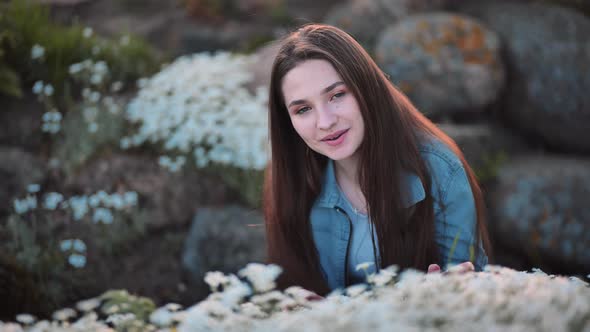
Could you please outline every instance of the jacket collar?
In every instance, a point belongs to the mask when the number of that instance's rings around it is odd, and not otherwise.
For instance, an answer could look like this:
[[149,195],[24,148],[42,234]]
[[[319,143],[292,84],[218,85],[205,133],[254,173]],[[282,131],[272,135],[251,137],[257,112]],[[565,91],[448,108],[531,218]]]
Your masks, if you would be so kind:
[[[340,196],[336,180],[334,168],[334,161],[329,158],[327,165],[322,186],[322,190],[317,200],[317,205],[321,207],[333,208],[339,200]],[[415,174],[407,172],[403,172],[403,181],[406,186],[408,195],[405,198],[404,207],[408,208],[421,201],[425,198],[425,193],[423,185],[419,177]]]

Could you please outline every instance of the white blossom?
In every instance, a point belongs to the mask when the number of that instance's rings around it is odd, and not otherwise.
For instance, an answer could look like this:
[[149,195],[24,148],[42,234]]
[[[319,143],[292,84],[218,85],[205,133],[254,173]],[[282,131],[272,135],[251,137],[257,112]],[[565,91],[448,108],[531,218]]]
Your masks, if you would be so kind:
[[44,195],[44,200],[43,204],[44,208],[51,210],[55,210],[64,199],[63,195],[59,193],[55,192],[51,192]]
[[75,254],[70,254],[68,258],[68,263],[72,266],[76,268],[83,268],[86,264],[86,257],[83,255],[77,254],[73,253]]
[[88,312],[93,310],[99,307],[101,302],[100,299],[96,298],[90,298],[92,299],[83,300],[76,303],[76,308],[81,311],[84,312]]
[[48,83],[48,84],[45,85],[43,91],[44,94],[49,97],[50,96],[52,96],[54,92],[54,89],[52,85]]
[[35,60],[43,57],[45,53],[45,48],[40,45],[36,44],[32,46],[31,53],[31,59]]
[[27,192],[31,193],[35,193],[39,192],[40,188],[40,185],[38,184],[29,184],[27,187]]
[[33,86],[32,90],[34,94],[40,95],[43,91],[44,87],[44,82],[42,81],[36,81]]
[[266,265],[258,263],[250,263],[244,268],[237,273],[241,276],[247,278],[251,282],[253,286],[255,291],[259,292],[263,292],[268,291],[272,289],[276,286],[275,280],[282,271],[280,267],[274,264]]
[[266,164],[268,147],[267,122],[267,93],[265,89],[258,89],[253,95],[244,87],[253,77],[245,67],[256,58],[222,53],[211,55],[204,53],[181,57],[150,79],[140,79],[137,83],[140,90],[137,96],[128,106],[126,112],[129,122],[141,124],[138,130],[133,136],[122,139],[120,145],[125,148],[142,144],[146,142],[154,143],[162,142],[164,150],[192,154],[198,167],[205,167],[211,162],[247,169],[263,170]]
[[89,27],[85,27],[83,30],[83,35],[86,39],[87,38],[91,37],[93,33],[93,29]]
[[154,324],[161,327],[166,327],[171,325],[173,321],[173,316],[171,312],[166,308],[164,307],[160,307],[151,313],[149,317],[149,321]]
[[65,308],[57,311],[53,313],[52,318],[55,320],[62,321],[66,321],[76,316],[76,314],[77,314],[75,310],[71,308]]
[[30,325],[34,323],[36,319],[33,315],[23,313],[16,316],[16,319],[19,323],[27,325]]

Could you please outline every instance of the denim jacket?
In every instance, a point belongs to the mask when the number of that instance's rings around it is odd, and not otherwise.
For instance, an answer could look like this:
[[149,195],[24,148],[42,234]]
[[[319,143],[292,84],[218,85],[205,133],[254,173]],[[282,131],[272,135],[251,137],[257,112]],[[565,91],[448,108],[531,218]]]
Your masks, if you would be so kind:
[[[444,268],[449,264],[457,264],[470,260],[470,247],[473,247],[475,236],[476,208],[466,173],[459,158],[442,142],[432,140],[418,148],[427,165],[432,179],[431,193],[434,203],[435,225],[435,239],[442,259],[437,264]],[[344,207],[347,201],[338,188],[334,171],[334,163],[330,159],[324,175],[322,191],[314,203],[310,215],[313,237],[318,253],[321,267],[324,277],[331,289],[342,288],[351,285],[347,268],[352,226],[350,218]],[[417,175],[409,173],[404,175],[407,192],[404,205],[408,208],[425,199],[425,191],[421,181]],[[476,271],[481,271],[487,263],[487,256],[480,243],[478,256],[473,260]],[[364,257],[375,257],[370,246],[363,246],[363,250],[370,250],[370,253],[364,253]],[[452,257],[448,257],[453,246]],[[379,253],[376,253],[378,261]]]

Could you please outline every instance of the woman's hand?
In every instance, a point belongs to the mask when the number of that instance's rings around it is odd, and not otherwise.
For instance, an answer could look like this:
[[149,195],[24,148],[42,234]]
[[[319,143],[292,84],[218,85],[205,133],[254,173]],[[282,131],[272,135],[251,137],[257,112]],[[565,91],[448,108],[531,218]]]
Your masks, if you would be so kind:
[[[474,272],[475,270],[473,263],[469,261],[467,261],[449,268],[445,273],[449,272],[458,273]],[[439,265],[435,264],[430,264],[427,273],[440,273],[441,269]]]

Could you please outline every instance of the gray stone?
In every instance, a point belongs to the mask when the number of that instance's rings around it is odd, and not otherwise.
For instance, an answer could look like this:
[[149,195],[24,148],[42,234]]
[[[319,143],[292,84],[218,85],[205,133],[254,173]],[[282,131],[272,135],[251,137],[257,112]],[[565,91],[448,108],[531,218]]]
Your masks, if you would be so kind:
[[376,61],[400,89],[405,92],[421,111],[429,117],[436,117],[463,111],[479,112],[496,99],[504,84],[505,74],[500,54],[500,42],[495,33],[470,17],[446,13],[431,13],[411,16],[387,28],[379,35],[376,47]]
[[500,167],[496,184],[488,190],[488,204],[490,211],[489,226],[495,237],[501,244],[527,257],[537,267],[548,266],[555,270],[590,271],[590,209],[587,204],[590,193],[590,159],[584,158],[549,156],[523,156],[512,160]]
[[199,205],[219,204],[228,201],[237,200],[234,194],[221,180],[211,175],[205,176],[195,170],[190,168],[174,173],[160,167],[155,156],[139,155],[127,152],[125,154],[113,153],[95,158],[87,163],[77,172],[68,176],[63,183],[69,192],[81,192],[87,194],[93,194],[100,190],[108,192],[121,191],[137,191],[139,198],[139,203],[147,230],[156,230],[168,227],[177,227],[189,223],[195,211]]
[[220,271],[226,273],[235,273],[249,263],[254,262],[264,263],[266,259],[266,252],[265,229],[262,215],[258,211],[246,209],[238,206],[229,206],[221,208],[204,208],[200,209],[194,219],[189,233],[186,239],[182,256],[182,266],[188,273],[188,280],[202,292],[209,290],[204,281],[205,272],[214,271]]
[[497,32],[503,41],[505,48],[510,78],[508,82],[505,110],[512,122],[526,133],[543,140],[552,146],[563,151],[571,151],[590,152],[590,74],[590,19],[575,11],[560,7],[535,4],[526,4],[491,3],[485,5],[469,6],[461,10],[480,19]]
[[385,27],[413,13],[424,11],[441,9],[446,1],[440,0],[435,1],[413,0],[352,0],[346,3],[336,5],[328,12],[323,21],[328,24],[334,25],[346,31],[352,35],[366,48],[371,51],[377,36]]
[[262,87],[267,90],[269,89],[272,65],[280,47],[279,43],[275,41],[267,44],[257,50],[254,55],[257,59],[255,63],[251,64],[247,70],[253,74],[253,78],[246,86],[250,92],[254,92],[258,87]]
[[499,166],[509,160],[510,156],[514,156],[523,153],[527,152],[527,146],[519,137],[508,130],[497,125],[487,123],[483,124],[438,124],[439,128],[441,129],[454,140],[462,151],[466,159],[477,175],[480,182],[486,182],[491,180],[495,177]]
[[2,185],[0,188],[0,215],[5,214],[11,211],[13,199],[18,198],[26,192],[26,189],[29,184],[42,184],[47,176],[47,172],[44,163],[34,155],[18,148],[10,147],[0,147],[0,182]]

